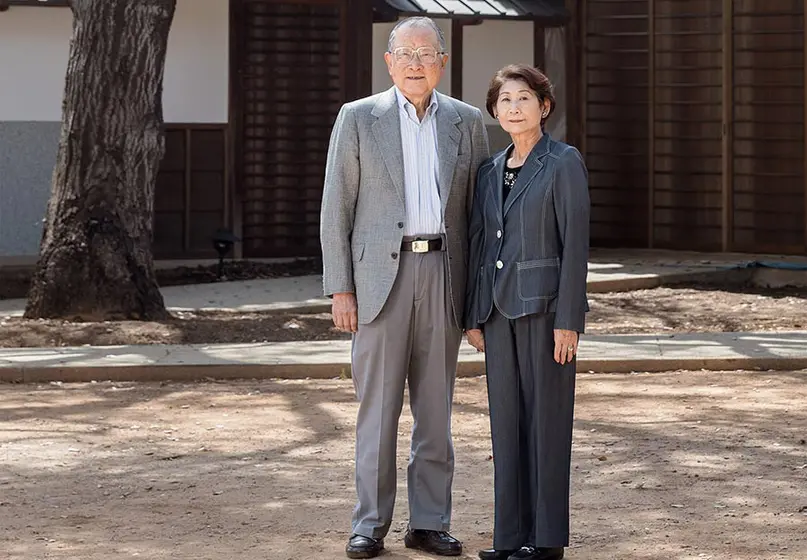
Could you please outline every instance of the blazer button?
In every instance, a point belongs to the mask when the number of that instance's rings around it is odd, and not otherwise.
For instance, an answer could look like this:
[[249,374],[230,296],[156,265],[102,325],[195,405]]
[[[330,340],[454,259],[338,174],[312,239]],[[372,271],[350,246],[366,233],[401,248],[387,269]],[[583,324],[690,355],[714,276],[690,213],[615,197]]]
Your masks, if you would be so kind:
[[503,262],[500,260],[499,259],[496,263],[497,270],[498,269],[502,269],[503,267]]
[[393,260],[397,259],[398,255],[398,253],[397,252],[393,252],[392,254],[391,252],[391,257]]
[[501,238],[502,236],[502,232],[501,230],[497,230],[496,234],[497,238]]
[[402,222],[398,222],[397,225],[399,229],[403,228],[404,227],[404,223]]

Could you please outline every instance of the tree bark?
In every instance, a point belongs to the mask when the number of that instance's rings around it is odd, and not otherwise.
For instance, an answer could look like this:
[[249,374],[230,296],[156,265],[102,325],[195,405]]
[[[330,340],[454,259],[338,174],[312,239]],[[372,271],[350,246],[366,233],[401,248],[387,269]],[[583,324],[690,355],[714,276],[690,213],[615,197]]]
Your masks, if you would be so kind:
[[155,277],[152,254],[154,188],[159,165],[164,153],[162,102],[163,74],[169,33],[177,0],[72,0],[73,32],[66,78],[60,143],[38,260],[25,313],[26,318],[67,318],[75,320],[159,319],[168,317]]

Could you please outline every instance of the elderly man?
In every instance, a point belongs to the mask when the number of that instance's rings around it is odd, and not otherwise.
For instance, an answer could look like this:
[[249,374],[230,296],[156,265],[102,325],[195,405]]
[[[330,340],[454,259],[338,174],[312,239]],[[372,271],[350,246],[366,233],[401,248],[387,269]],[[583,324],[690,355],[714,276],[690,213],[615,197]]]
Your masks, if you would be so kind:
[[414,423],[408,469],[409,526],[405,536],[405,546],[440,555],[461,555],[463,545],[449,534],[454,457],[450,426],[453,392],[464,307],[467,254],[467,225],[477,168],[490,155],[481,111],[435,91],[448,59],[442,32],[431,19],[419,17],[400,21],[391,33],[385,58],[394,87],[385,92],[344,105],[337,116],[330,142],[321,215],[324,292],[333,298],[333,316],[336,327],[353,333],[352,374],[360,405],[357,420],[356,463],[357,503],[353,512],[352,533],[346,548],[348,558],[371,558],[379,555],[391,524],[396,493],[396,460],[397,430],[407,380]]

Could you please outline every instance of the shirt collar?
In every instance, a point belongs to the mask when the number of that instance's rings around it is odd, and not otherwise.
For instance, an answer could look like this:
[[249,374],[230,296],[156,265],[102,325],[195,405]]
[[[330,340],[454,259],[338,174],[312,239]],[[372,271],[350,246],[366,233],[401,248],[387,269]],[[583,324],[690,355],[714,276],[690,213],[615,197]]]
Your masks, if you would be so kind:
[[[407,100],[396,85],[394,88],[399,107],[405,111],[407,111],[407,106],[411,107],[413,111],[415,109],[413,104]],[[431,95],[430,102],[427,108],[426,113],[427,115],[432,114],[438,110],[439,106],[436,90],[433,90]]]

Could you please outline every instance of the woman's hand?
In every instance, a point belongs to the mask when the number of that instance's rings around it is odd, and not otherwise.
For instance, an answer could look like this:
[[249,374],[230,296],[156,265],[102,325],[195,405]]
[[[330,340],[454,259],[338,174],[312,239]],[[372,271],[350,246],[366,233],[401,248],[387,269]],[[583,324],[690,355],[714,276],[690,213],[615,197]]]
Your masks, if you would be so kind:
[[555,361],[562,365],[571,362],[577,353],[578,347],[578,333],[574,331],[561,329],[554,329],[554,339],[555,343],[554,356]]
[[466,331],[467,339],[470,345],[474,347],[478,352],[484,352],[485,347],[484,342],[484,336],[481,329],[470,329]]

